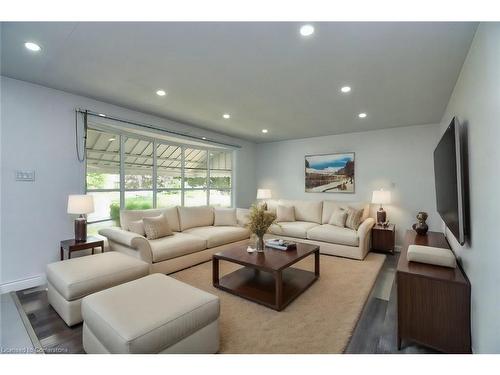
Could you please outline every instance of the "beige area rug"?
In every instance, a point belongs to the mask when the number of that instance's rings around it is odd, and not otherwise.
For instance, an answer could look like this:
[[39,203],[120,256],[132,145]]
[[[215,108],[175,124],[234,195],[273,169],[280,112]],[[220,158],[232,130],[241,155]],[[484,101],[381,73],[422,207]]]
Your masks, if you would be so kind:
[[[320,266],[320,277],[313,285],[282,311],[278,312],[212,287],[212,263],[208,262],[170,275],[175,278],[220,297],[221,308],[220,317],[221,347],[219,353],[342,353],[347,345],[369,294],[385,259],[385,255],[371,253],[362,261],[321,255]],[[239,268],[236,264],[220,261],[220,276]],[[293,266],[313,271],[313,257],[311,256]]]

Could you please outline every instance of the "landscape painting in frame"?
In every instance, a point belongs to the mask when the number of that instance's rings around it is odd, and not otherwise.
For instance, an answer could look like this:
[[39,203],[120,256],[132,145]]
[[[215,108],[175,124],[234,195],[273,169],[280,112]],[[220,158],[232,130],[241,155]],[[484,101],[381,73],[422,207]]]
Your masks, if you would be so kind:
[[308,192],[347,193],[355,193],[355,153],[339,153],[337,154],[311,155],[305,155],[305,191]]

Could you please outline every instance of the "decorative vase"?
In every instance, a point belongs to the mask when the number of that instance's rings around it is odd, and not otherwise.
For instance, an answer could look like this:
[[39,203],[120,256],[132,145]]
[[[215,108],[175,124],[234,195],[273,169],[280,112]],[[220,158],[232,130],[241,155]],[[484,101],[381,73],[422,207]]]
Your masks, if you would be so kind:
[[264,249],[265,245],[264,244],[264,240],[263,236],[257,236],[256,245],[256,250],[259,252],[264,252]]
[[428,226],[426,223],[426,219],[428,218],[428,214],[425,212],[419,212],[416,217],[418,221],[418,223],[413,224],[412,227],[417,233],[419,235],[424,235],[426,234],[428,230]]

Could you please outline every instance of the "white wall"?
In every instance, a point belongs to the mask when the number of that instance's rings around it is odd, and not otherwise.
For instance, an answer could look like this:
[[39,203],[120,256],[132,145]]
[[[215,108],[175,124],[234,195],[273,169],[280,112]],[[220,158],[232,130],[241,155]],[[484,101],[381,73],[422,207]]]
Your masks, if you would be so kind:
[[[256,191],[255,178],[255,144],[193,127],[82,97],[17,80],[1,77],[1,162],[1,208],[1,268],[0,283],[3,291],[19,286],[26,287],[43,281],[45,265],[59,258],[59,240],[73,237],[72,219],[66,214],[67,194],[84,192],[84,165],[78,162],[75,153],[75,133],[74,108],[86,108],[139,122],[154,124],[173,130],[186,131],[220,141],[241,145],[242,149],[236,152],[236,173],[235,177],[236,193],[235,201],[237,206],[248,206],[255,198]],[[15,182],[14,170],[35,170],[36,182]],[[17,284],[8,284],[20,280],[25,281]]]
[[[389,220],[396,224],[396,244],[401,244],[406,230],[416,221],[415,216],[419,210],[429,212],[428,224],[432,230],[440,230],[440,222],[436,213],[433,166],[433,152],[439,130],[438,125],[426,125],[311,138],[262,144],[257,145],[257,187],[272,189],[273,197],[288,199],[370,201],[372,191],[382,188],[391,190],[393,204],[385,206]],[[304,155],[311,154],[338,153],[338,152],[355,152],[355,193],[306,193],[304,186]],[[378,207],[372,206],[373,216]]]
[[500,203],[499,193],[500,177],[500,23],[482,23],[478,28],[442,121],[440,132],[440,137],[455,115],[466,129],[468,144],[468,156],[471,236],[466,246],[460,246],[451,233],[447,233],[447,237],[455,252],[461,259],[464,269],[468,276],[472,287],[472,343],[475,353],[500,353],[500,299],[498,290],[500,285],[500,244],[498,239]]

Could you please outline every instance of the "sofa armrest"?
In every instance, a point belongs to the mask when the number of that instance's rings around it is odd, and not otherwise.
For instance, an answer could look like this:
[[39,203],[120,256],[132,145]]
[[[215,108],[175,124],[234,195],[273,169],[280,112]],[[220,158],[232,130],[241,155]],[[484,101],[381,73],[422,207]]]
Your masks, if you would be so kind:
[[248,217],[250,210],[248,209],[240,208],[236,208],[236,213],[238,225],[244,227],[248,224],[249,219],[249,215]]
[[375,223],[375,220],[372,218],[367,218],[361,224],[358,229],[357,232],[359,239],[359,246],[364,254],[368,253],[370,247],[371,231],[371,230]]
[[108,241],[112,241],[135,250],[139,251],[139,255],[142,260],[147,262],[152,263],[152,252],[151,247],[148,240],[144,237],[136,233],[124,230],[118,227],[111,227],[107,228],[99,229],[98,233],[103,236],[108,238]]

